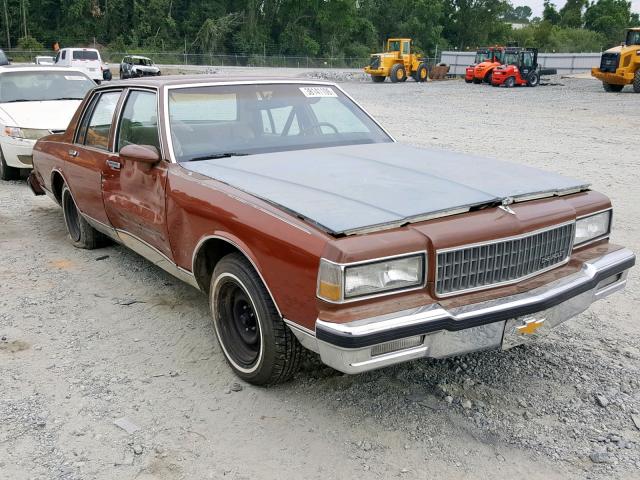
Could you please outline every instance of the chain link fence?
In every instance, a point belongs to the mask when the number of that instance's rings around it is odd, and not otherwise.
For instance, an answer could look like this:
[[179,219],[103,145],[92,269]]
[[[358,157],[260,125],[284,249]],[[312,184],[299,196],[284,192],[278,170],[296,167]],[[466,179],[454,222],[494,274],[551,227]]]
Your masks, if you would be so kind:
[[[248,54],[200,54],[173,52],[146,52],[142,53],[114,52],[102,50],[101,55],[104,62],[119,64],[125,55],[142,55],[150,58],[158,65],[184,65],[222,67],[226,66],[243,67],[305,68],[363,68],[369,61],[369,57],[318,57]],[[5,50],[6,55],[14,62],[25,63],[34,62],[36,56],[52,56],[56,54],[49,50],[39,51]]]

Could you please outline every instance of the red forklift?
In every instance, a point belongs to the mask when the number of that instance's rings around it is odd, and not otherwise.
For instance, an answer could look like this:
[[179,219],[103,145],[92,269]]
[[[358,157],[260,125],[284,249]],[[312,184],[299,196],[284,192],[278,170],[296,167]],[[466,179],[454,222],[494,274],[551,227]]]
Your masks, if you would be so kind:
[[498,46],[478,48],[473,64],[467,67],[465,71],[465,83],[482,83],[485,76],[491,70],[489,69],[494,68],[502,63],[502,56],[505,48],[504,47]]
[[505,51],[503,59],[503,65],[494,69],[491,81],[492,85],[496,87],[503,85],[508,88],[516,86],[524,86],[535,87],[539,85],[541,75],[550,75],[558,73],[556,69],[541,69],[538,63],[538,48],[530,48],[508,47]]

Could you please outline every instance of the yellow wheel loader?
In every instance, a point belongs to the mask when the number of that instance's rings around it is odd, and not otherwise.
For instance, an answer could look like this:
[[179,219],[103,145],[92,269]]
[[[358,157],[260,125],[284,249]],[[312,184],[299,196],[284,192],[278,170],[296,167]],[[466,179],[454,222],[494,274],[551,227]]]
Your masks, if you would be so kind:
[[627,85],[631,84],[635,93],[640,93],[640,27],[627,29],[625,44],[609,49],[602,54],[600,68],[592,68],[591,75],[602,81],[604,90],[608,92],[619,92]]
[[384,82],[388,76],[393,83],[400,82],[404,82],[410,76],[417,82],[426,82],[428,75],[427,67],[425,60],[422,56],[411,51],[411,44],[412,40],[407,38],[391,38],[387,40],[386,52],[373,54],[372,53],[369,65],[364,68],[364,72],[370,75],[373,82]]

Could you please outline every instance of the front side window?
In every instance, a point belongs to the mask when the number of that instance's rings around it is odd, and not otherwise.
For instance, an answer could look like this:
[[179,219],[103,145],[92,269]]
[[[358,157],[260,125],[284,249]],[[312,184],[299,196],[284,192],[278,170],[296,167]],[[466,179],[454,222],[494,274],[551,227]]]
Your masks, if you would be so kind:
[[93,147],[108,150],[109,144],[109,136],[113,120],[113,116],[121,93],[119,90],[115,92],[108,92],[101,94],[94,108],[84,134],[84,144]]
[[523,65],[526,67],[532,67],[533,65],[533,58],[531,53],[529,52],[525,52],[523,55]]
[[156,94],[151,92],[136,91],[132,91],[127,98],[121,119],[118,136],[117,149],[118,151],[125,146],[133,144],[138,145],[148,145],[160,148],[159,142],[156,99]]
[[410,50],[410,46],[409,42],[403,42],[402,45],[402,53],[405,54],[409,54]]
[[258,84],[254,85],[207,86],[170,89],[168,95],[169,126],[174,155],[179,162],[191,161],[232,154],[246,155],[273,152],[392,141],[380,127],[336,87],[324,85],[286,84]]

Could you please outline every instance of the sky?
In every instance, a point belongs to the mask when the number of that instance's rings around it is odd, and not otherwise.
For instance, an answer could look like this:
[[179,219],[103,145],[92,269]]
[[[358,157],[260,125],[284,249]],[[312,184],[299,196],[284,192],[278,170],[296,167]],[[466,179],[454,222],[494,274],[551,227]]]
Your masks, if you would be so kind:
[[[522,6],[527,5],[532,8],[533,13],[533,17],[537,16],[541,17],[542,16],[544,0],[511,0],[511,3],[515,6]],[[632,12],[640,12],[640,0],[632,0]],[[556,6],[559,9],[565,4],[565,0],[551,0]]]

